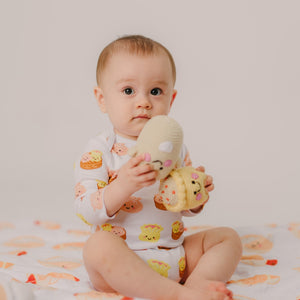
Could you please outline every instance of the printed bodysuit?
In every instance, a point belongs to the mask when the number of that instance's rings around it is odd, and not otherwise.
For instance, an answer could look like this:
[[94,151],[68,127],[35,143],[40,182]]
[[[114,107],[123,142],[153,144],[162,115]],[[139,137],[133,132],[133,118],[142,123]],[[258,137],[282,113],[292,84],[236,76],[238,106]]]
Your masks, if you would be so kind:
[[[131,195],[128,200],[114,216],[110,217],[107,214],[104,200],[105,196],[105,187],[117,178],[118,170],[131,158],[128,154],[128,150],[136,144],[136,141],[125,138],[117,135],[112,131],[107,131],[90,140],[84,152],[75,165],[75,178],[76,182],[75,191],[75,210],[78,217],[91,226],[93,232],[100,230],[109,231],[125,240],[129,248],[135,251],[151,267],[162,275],[167,277],[171,277],[175,280],[179,280],[183,273],[185,265],[184,251],[182,245],[183,241],[184,225],[182,221],[182,216],[189,216],[196,215],[189,211],[178,213],[170,212],[166,210],[157,194],[158,193],[159,181],[149,187],[144,188]],[[184,145],[181,151],[181,157],[182,165],[190,165],[189,153]],[[148,248],[151,251],[145,252]],[[174,255],[179,256],[174,259]],[[177,251],[173,250],[178,247]],[[166,257],[172,257],[172,259]]]

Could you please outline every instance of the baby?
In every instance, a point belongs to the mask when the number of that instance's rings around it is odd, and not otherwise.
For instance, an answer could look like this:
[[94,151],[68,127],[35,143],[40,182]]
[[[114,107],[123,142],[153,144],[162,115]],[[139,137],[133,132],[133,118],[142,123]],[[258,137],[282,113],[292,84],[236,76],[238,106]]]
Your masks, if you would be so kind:
[[[93,90],[99,106],[102,112],[107,113],[113,128],[91,139],[75,168],[76,182],[76,196],[75,205],[77,214],[83,221],[92,226],[93,233],[84,246],[83,253],[84,262],[91,281],[95,289],[104,292],[117,292],[127,296],[158,300],[179,300],[233,299],[232,293],[225,284],[231,277],[241,257],[241,242],[236,232],[229,228],[215,228],[184,237],[184,227],[181,216],[193,216],[200,212],[202,207],[176,213],[167,211],[157,199],[157,195],[159,183],[156,179],[157,173],[149,164],[139,164],[145,160],[144,153],[132,158],[128,154],[128,150],[136,144],[136,140],[147,121],[156,115],[168,115],[175,99],[177,92],[174,88],[176,77],[176,71],[174,61],[169,51],[161,44],[143,36],[135,35],[120,38],[109,44],[100,55],[97,67],[97,87]],[[191,165],[187,149],[184,145],[181,150],[182,166]],[[209,193],[214,189],[212,176],[207,176],[206,188]],[[200,171],[205,171],[203,167],[199,167]]]

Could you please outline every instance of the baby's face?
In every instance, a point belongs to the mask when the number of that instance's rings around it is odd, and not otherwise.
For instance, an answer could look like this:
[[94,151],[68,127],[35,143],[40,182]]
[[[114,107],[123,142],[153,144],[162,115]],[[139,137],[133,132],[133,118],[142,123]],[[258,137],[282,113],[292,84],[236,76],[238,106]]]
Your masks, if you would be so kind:
[[95,92],[97,100],[102,111],[108,114],[116,133],[127,138],[136,139],[146,123],[151,118],[157,115],[167,115],[169,112],[176,95],[174,87],[171,64],[167,55],[162,51],[153,55],[135,55],[122,51],[113,55],[109,60],[102,74],[101,88],[97,88]]

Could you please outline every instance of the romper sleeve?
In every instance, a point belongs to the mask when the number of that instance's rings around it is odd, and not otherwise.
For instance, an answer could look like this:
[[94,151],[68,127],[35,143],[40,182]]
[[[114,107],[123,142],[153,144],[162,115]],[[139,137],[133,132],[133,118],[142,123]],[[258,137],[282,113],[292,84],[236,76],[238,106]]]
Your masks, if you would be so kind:
[[[183,145],[180,156],[182,163],[181,167],[190,166],[192,166],[192,161],[191,161],[189,152],[186,146],[187,145]],[[190,217],[198,215],[201,210],[200,211],[196,213],[191,211],[192,210],[185,210],[181,212],[181,215],[186,217]]]
[[86,224],[91,225],[103,224],[108,220],[114,218],[107,215],[104,199],[105,189],[109,181],[109,177],[107,165],[109,162],[110,156],[110,152],[105,138],[99,136],[96,138],[91,140],[80,157],[75,164],[75,212],[78,217],[83,220]]

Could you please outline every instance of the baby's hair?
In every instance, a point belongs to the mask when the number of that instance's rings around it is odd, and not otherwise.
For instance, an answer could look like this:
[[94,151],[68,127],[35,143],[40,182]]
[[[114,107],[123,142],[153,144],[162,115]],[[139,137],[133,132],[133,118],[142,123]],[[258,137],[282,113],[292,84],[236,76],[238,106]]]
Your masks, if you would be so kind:
[[101,73],[105,68],[108,61],[110,57],[112,57],[114,53],[121,51],[126,51],[130,54],[143,55],[150,55],[159,53],[160,50],[164,51],[167,55],[170,61],[171,65],[174,84],[176,80],[176,68],[174,60],[171,54],[168,49],[161,44],[147,37],[140,35],[126,35],[115,40],[106,46],[102,51],[100,55],[98,60],[96,74],[96,78],[98,86],[100,86]]

